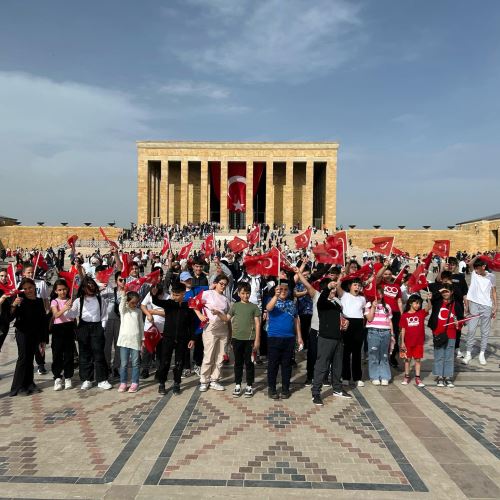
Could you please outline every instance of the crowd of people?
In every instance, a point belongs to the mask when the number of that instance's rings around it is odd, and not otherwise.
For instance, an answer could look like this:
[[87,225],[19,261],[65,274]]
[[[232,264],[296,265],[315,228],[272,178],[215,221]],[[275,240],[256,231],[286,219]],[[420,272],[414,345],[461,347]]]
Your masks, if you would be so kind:
[[[34,380],[33,360],[39,375],[46,375],[45,348],[51,343],[54,390],[72,389],[76,358],[81,390],[112,388],[113,379],[118,381],[118,392],[138,392],[141,380],[150,378],[154,370],[159,394],[166,394],[169,371],[172,366],[172,393],[180,394],[182,377],[199,376],[199,391],[225,391],[222,369],[232,353],[234,360],[234,397],[253,397],[255,389],[255,364],[267,363],[267,391],[270,399],[288,399],[292,394],[290,385],[293,368],[302,350],[306,353],[306,386],[311,387],[313,404],[322,405],[322,387],[331,385],[334,397],[351,398],[349,387],[363,387],[368,381],[375,386],[387,386],[399,370],[404,370],[403,385],[411,383],[412,361],[416,386],[425,387],[421,375],[426,322],[432,331],[434,356],[433,373],[437,386],[453,388],[455,361],[468,363],[472,360],[476,329],[480,327],[479,363],[486,364],[488,338],[497,307],[495,274],[489,272],[481,255],[438,259],[435,280],[417,293],[411,293],[409,258],[363,254],[363,266],[353,255],[344,266],[319,263],[311,259],[308,249],[294,251],[286,247],[279,229],[266,227],[261,233],[261,241],[252,249],[236,254],[229,251],[227,244],[216,245],[213,255],[194,252],[187,259],[177,260],[171,251],[162,256],[154,252],[131,251],[126,257],[113,245],[105,254],[71,254],[72,283],[63,272],[49,287],[27,254],[17,260],[17,293],[0,292],[0,350],[13,322],[18,354],[10,395],[39,392]],[[280,247],[288,258],[277,275],[271,277],[247,272],[244,255],[263,253],[263,245]],[[218,229],[211,224],[165,228],[182,238],[202,237]],[[133,238],[163,238],[162,228],[135,227]],[[466,258],[472,275],[468,286],[459,263]],[[58,269],[62,271],[65,255],[53,251]],[[0,289],[9,279],[7,269],[0,269]],[[465,348],[461,347],[461,333],[464,324],[468,325]]]

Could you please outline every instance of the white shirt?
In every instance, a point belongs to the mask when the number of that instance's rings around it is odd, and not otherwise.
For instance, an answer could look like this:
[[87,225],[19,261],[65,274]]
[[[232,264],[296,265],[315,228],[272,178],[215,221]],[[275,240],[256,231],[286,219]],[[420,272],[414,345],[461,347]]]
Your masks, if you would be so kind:
[[366,300],[364,296],[360,295],[356,296],[348,292],[344,292],[341,298],[342,307],[344,316],[348,318],[358,318],[362,319],[363,317],[364,308],[366,304]]
[[321,293],[317,291],[312,299],[313,305],[313,315],[312,313],[310,328],[319,331],[319,316],[317,307],[317,303],[321,294],[319,294]]
[[35,280],[36,291],[36,295],[37,297],[42,299],[47,300],[49,299],[49,295],[47,286],[45,281],[36,279],[38,280]]
[[117,342],[117,346],[124,347],[140,351],[144,329],[142,319],[142,313],[139,307],[131,309],[127,306],[126,295],[123,295],[120,301],[119,309],[121,318],[119,335]]
[[[149,310],[157,309],[161,309],[161,307],[153,305],[152,295],[148,292],[148,293],[141,303],[143,305]],[[161,316],[155,315],[153,317],[155,325],[161,333],[164,329],[165,318]],[[144,331],[148,330],[153,324],[146,318],[144,324]],[[171,296],[165,292],[159,297],[162,300],[168,300]]]
[[471,281],[467,295],[467,300],[471,301],[478,304],[490,307],[494,304],[492,302],[491,292],[492,288],[496,286],[496,278],[494,274],[487,272],[484,276],[478,275],[474,270],[471,275]]
[[[102,305],[100,311],[99,301],[95,296],[89,297],[85,296],[83,303],[83,308],[81,318],[83,321],[90,322],[101,322],[103,327],[105,327],[108,318],[107,303],[105,299],[101,298]],[[70,310],[67,315],[72,318],[80,318],[80,298],[76,298]]]

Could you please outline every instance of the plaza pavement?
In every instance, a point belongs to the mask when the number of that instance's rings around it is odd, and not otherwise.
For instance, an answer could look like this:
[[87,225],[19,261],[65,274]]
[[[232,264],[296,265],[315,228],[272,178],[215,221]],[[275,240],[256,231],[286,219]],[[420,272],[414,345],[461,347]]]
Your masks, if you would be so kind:
[[305,364],[301,352],[293,378],[293,396],[287,401],[271,401],[266,397],[265,366],[257,368],[257,392],[253,399],[232,398],[232,366],[224,368],[227,391],[199,394],[195,376],[183,380],[183,393],[179,396],[159,396],[152,377],[143,383],[138,394],[119,394],[116,390],[100,391],[96,388],[83,393],[78,388],[54,393],[51,374],[34,377],[44,392],[31,396],[8,397],[17,352],[12,330],[0,357],[0,498],[103,498],[107,499],[186,498],[274,498],[295,497],[334,498],[422,499],[500,498],[500,323],[497,318],[490,342],[487,367],[480,366],[476,356],[468,367],[457,363],[456,389],[436,388],[431,374],[432,354],[428,337],[423,373],[426,389],[400,385],[402,375],[398,372],[389,387],[366,386],[352,391],[354,398],[350,401],[333,398],[330,390],[325,393],[325,407],[312,406],[309,388],[304,388]]

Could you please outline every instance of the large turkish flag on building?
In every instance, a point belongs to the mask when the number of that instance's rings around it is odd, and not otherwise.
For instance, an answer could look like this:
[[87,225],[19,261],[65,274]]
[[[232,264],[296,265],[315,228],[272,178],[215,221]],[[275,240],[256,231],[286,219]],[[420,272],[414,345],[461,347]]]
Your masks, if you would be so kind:
[[246,162],[228,162],[228,182],[227,205],[228,210],[234,212],[246,212]]

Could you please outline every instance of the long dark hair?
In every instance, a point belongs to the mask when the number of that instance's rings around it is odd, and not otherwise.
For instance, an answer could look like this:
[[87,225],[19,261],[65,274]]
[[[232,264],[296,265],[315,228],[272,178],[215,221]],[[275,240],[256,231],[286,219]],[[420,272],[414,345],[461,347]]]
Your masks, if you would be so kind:
[[90,284],[94,284],[96,291],[95,297],[96,296],[100,295],[100,291],[98,286],[94,279],[90,276],[86,275],[82,280],[80,283],[77,294],[77,298],[79,298],[83,296],[85,296],[85,291],[86,287]]
[[57,298],[57,295],[56,290],[58,286],[65,286],[69,294],[70,287],[68,285],[65,279],[60,278],[56,280],[53,286],[52,291],[50,295],[50,301],[51,301]]

